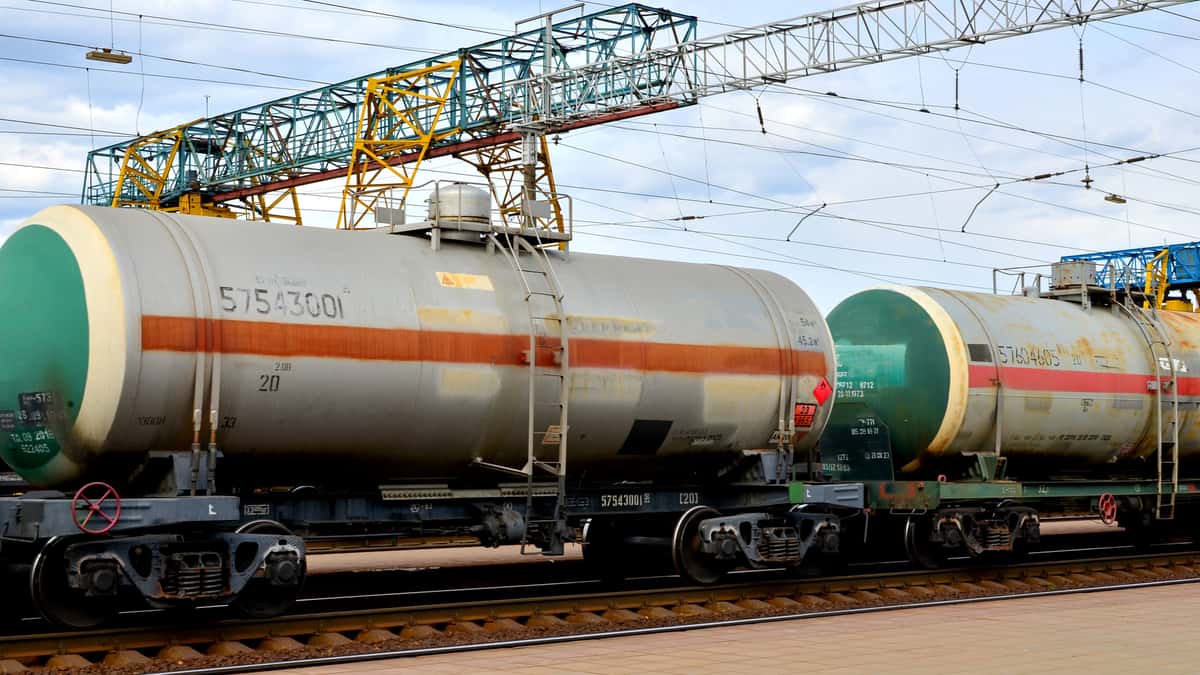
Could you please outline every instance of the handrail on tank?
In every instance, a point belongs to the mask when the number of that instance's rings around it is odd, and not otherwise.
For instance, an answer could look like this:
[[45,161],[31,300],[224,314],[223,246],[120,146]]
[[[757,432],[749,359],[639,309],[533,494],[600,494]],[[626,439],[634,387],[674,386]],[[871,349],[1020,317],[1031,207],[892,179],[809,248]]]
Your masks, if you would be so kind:
[[[413,185],[409,192],[429,191],[430,197],[426,198],[426,203],[443,194],[443,186],[462,185],[477,187],[488,196],[487,232],[499,234],[515,234],[533,238],[541,245],[563,244],[575,237],[575,199],[565,193],[556,191],[544,193],[553,210],[563,216],[563,228],[561,232],[551,227],[528,227],[525,218],[528,214],[520,214],[523,220],[513,225],[501,208],[491,185],[488,181],[439,179],[428,180],[424,183]],[[439,216],[439,209],[426,209],[425,221],[433,227],[462,231],[464,222],[461,218],[442,221]],[[394,215],[388,214],[388,223],[393,231],[406,222],[407,204],[402,204],[394,209],[389,196],[380,196],[379,201],[385,204],[382,208],[401,211],[401,220],[397,223]],[[457,213],[462,214],[462,192],[457,192]],[[560,236],[541,238],[543,232],[557,232]]]
[[[441,194],[443,185],[465,185],[479,188],[489,195],[489,206],[488,231],[497,234],[532,234],[540,244],[549,243],[559,243],[558,238],[548,242],[542,241],[539,231],[554,231],[549,227],[527,228],[523,222],[514,230],[509,224],[497,201],[491,183],[484,181],[477,181],[438,179],[432,179],[411,187],[411,192],[419,192],[431,186],[430,196],[426,201]],[[566,204],[562,233],[567,241],[573,238],[573,219],[574,203],[571,195],[554,191],[545,193],[556,211],[561,211],[564,199]],[[443,226],[436,210],[428,209],[426,213],[426,221],[435,227],[462,230],[462,219],[450,219]],[[462,212],[462,192],[457,195],[458,213]],[[379,201],[390,202],[389,197],[381,197]],[[404,214],[406,206],[402,205],[397,208]]]
[[[993,282],[993,295],[998,295],[999,279],[1001,275],[1015,277],[1012,295],[1023,294],[1026,287],[1026,277],[1034,270],[1045,268],[1049,263],[1002,268],[993,268],[992,272]],[[1041,272],[1037,272],[1034,281],[1040,293],[1041,282],[1046,276]]]
[[[992,295],[999,295],[999,276],[1010,276],[1015,278],[1011,295],[1025,294],[1030,286],[1025,283],[1028,275],[1033,274],[1033,287],[1037,289],[1038,294],[1042,292],[1042,282],[1053,278],[1051,274],[1034,270],[1043,270],[1052,267],[1062,261],[1051,262],[1031,265],[1000,268],[993,268],[992,273],[993,282]],[[1101,277],[1108,280],[1108,284],[1103,287],[1107,290],[1115,293],[1115,287],[1113,283],[1114,275],[1110,273]],[[1114,268],[1114,263],[1108,262],[1104,264],[1105,272],[1111,272]]]

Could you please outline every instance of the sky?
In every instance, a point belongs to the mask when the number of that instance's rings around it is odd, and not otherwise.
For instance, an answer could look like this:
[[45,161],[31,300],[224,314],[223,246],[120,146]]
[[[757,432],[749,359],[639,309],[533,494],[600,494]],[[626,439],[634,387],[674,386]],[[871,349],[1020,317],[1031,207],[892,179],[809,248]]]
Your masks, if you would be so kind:
[[[1066,254],[1200,239],[1200,123],[1200,6],[1185,4],[1118,19],[799,79],[780,85],[702,98],[698,105],[562,134],[550,152],[560,190],[575,199],[573,251],[735,265],[773,270],[796,281],[827,311],[850,293],[886,282],[992,292],[995,267],[1042,266]],[[307,0],[113,0],[110,4],[85,0],[0,0],[0,239],[45,205],[79,202],[86,152],[119,140],[114,134],[142,134],[314,87],[313,82],[341,81],[490,39],[476,29],[512,32],[514,21],[561,5],[541,2],[414,2],[364,1],[353,6],[426,21],[368,15]],[[698,17],[701,37],[835,7],[833,2],[679,2],[666,6]],[[302,201],[308,226],[332,226],[342,185],[335,181],[306,187]],[[141,55],[125,67],[84,61],[87,48],[110,47]],[[424,163],[422,178],[456,177],[471,168],[449,157]],[[1165,156],[1129,165],[1116,162],[1153,153]],[[1013,278],[1000,275],[1000,292],[1010,292]],[[1061,172],[1036,182],[1018,179]]]

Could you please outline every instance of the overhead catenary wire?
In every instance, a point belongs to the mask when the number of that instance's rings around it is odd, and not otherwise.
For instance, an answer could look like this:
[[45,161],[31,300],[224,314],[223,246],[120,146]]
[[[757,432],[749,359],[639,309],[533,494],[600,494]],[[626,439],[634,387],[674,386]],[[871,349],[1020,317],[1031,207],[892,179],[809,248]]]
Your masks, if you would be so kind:
[[711,254],[726,257],[731,257],[835,271],[884,282],[899,281],[922,283],[990,291],[990,287],[950,281],[911,277],[910,276],[874,273],[805,261],[754,256],[723,250],[708,249],[656,241],[638,239],[616,235],[587,232],[580,232],[581,236],[602,238],[681,250]]
[[99,134],[116,135],[132,135],[126,132],[119,132],[108,130],[102,130],[86,127],[41,121],[31,120],[27,120],[5,117],[0,117],[0,122],[38,126],[92,132]]
[[[1107,217],[1102,214],[1098,214],[1080,209],[1074,209],[1070,207],[1064,205],[1056,204],[1049,204],[1061,208],[1066,208],[1073,211],[1077,212],[1086,213],[1090,215],[1102,217]],[[984,199],[992,193],[998,187],[998,184],[994,184],[991,190],[985,195]],[[1085,148],[1089,145],[1085,137],[1083,144]],[[760,128],[765,134],[765,127],[760,122]],[[756,114],[759,114],[761,116],[760,108],[756,107]],[[1008,195],[1020,198],[1026,198],[1022,195]],[[978,207],[978,202],[972,210],[972,214]],[[1162,228],[1156,228],[1152,226],[1144,226],[1153,229],[1157,229],[1162,230]],[[1174,234],[1181,234],[1166,230]],[[1118,162],[1118,164],[1122,164],[1125,162]],[[1085,162],[1085,172],[1087,171]],[[961,132],[961,122],[960,125],[960,134]],[[1037,202],[1040,200],[1031,200]],[[1041,203],[1047,203],[1046,201]],[[1187,236],[1185,235],[1179,235],[1182,236]],[[986,167],[982,167],[986,169],[987,171]],[[982,202],[982,198],[980,201]]]
[[[279,79],[289,80],[324,86],[332,83],[324,81],[281,74],[235,66],[230,66],[147,53],[142,52],[139,45],[139,50],[133,54],[143,58],[193,66],[223,70]],[[86,49],[94,47],[92,45],[62,40],[40,37],[0,33],[0,38],[49,44]]]
[[[135,115],[135,132],[140,136],[140,117],[144,103],[145,91],[145,75],[144,60],[139,59],[139,72],[140,76],[139,87],[139,101],[137,111]],[[140,54],[143,49],[143,35],[142,16],[138,15],[138,50]]]
[[45,0],[40,0],[43,1],[47,1]]
[[302,2],[345,10],[349,10],[363,14],[440,27],[473,32],[498,37],[508,37],[512,33],[481,27],[468,25],[445,21],[426,19],[405,15],[401,15],[357,6],[345,5],[324,0],[301,0]]
[[[65,2],[53,2],[49,0],[30,0],[33,1],[41,2],[41,4],[49,4],[67,6],[71,6],[84,7],[84,6],[65,4]],[[95,11],[100,11],[100,8],[92,7],[87,7]],[[732,26],[733,24],[721,24],[724,25],[728,25]],[[352,8],[352,10],[357,11],[356,8]],[[611,5],[603,4],[602,5],[609,6]],[[708,22],[711,23],[719,23],[717,22]],[[963,62],[971,62],[966,60]]]
[[[869,99],[827,95],[804,90],[803,94],[819,101],[852,109],[867,114],[875,115],[953,134],[954,130],[948,129],[914,119],[908,119],[877,111],[863,110],[846,104],[839,99],[847,99],[868,104],[885,105],[910,112],[914,112],[911,108],[892,104],[885,104]],[[1082,140],[1063,135],[1040,131],[1002,122],[981,113],[964,109],[968,113],[985,121],[966,119],[969,123],[980,124],[1020,132],[1060,142],[1077,149],[1082,149]],[[1113,144],[1091,142],[1092,154],[1098,154],[1108,159],[1115,159],[1115,155],[1108,153],[1097,153],[1094,147],[1099,146],[1121,151],[1142,154],[1151,154],[1141,150]],[[1200,184],[1200,181],[1159,169],[1147,168],[1151,172],[1164,175],[1193,184]],[[1195,162],[1200,161],[1181,157],[1179,152],[1171,156],[1182,161]],[[1004,143],[993,139],[984,139],[994,142]],[[1071,157],[1058,155],[1068,159],[1075,159]]]
[[[961,128],[956,130],[876,111],[864,111],[852,106],[845,106],[852,110],[926,128],[948,134],[963,135],[997,145],[1071,161],[1075,161],[1075,157],[1051,151],[1046,149],[964,132]],[[907,148],[901,148],[859,138],[842,135],[802,125],[777,121],[775,124],[866,145],[963,166],[972,166],[971,163],[954,160]],[[1200,180],[1152,170],[1159,178],[1200,186]],[[715,109],[737,115],[748,116],[744,111],[709,105]],[[975,111],[965,111],[971,115],[991,120],[999,125],[1004,122]],[[713,130],[753,133],[750,129],[724,127]],[[646,124],[637,120],[626,120],[620,125],[637,124]],[[1138,149],[1126,149],[1126,151],[1138,154],[1150,154]],[[1182,152],[1174,152],[1168,157],[1175,158]],[[792,139],[807,144],[818,145],[807,141]],[[836,104],[836,100],[828,102]],[[685,126],[679,124],[673,126]]]
[[90,68],[84,68],[85,72],[88,110],[89,125],[88,130],[91,141],[91,145],[95,148],[95,135],[91,86],[91,72]]
[[1131,40],[1122,37],[1097,25],[1093,25],[1092,30],[1099,32],[1112,38],[1161,60],[1196,74],[1200,75],[1200,69],[1169,57],[1156,50],[1148,48]]
[[[705,205],[735,207],[732,211],[705,214],[695,218],[710,220],[756,214],[773,213],[801,215],[805,212],[820,205],[792,205],[785,202],[781,205],[767,206],[747,206],[742,202],[711,201],[679,195],[679,201]],[[966,236],[1080,252],[1089,252],[1093,250],[1059,242],[1049,242],[1023,237],[1009,236],[980,232],[965,232]],[[559,187],[568,189],[654,199],[675,200],[673,195],[559,182]],[[854,222],[868,223],[922,231],[940,233],[961,234],[958,230],[869,218],[853,218]],[[876,201],[927,196],[927,191],[883,195],[830,202],[825,206],[835,206],[868,203]],[[576,223],[619,226],[661,222],[671,219],[653,218],[640,218],[635,220],[619,221],[593,221],[576,219]],[[933,190],[934,195],[979,189],[978,185],[966,185]],[[477,177],[477,174],[452,171],[444,169],[429,169],[430,173],[438,175],[470,177]],[[308,196],[333,199],[342,199],[342,193],[319,193],[307,193]],[[949,242],[953,245],[958,245],[986,252],[1004,254],[1008,252]],[[849,217],[825,215],[827,217],[850,221]],[[1026,258],[1030,260],[1042,260],[1039,258]]]
[[[1095,217],[1125,223],[1123,219],[1036,198],[996,189],[996,193],[1012,198],[1024,200]],[[638,167],[655,173],[665,173],[661,170],[597,151],[561,143],[562,146],[607,159],[616,162]],[[1070,169],[1061,171],[1008,180],[1001,185],[1040,181],[1048,178],[1077,172],[1081,169]],[[802,205],[798,205],[772,198],[765,198],[746,191],[727,188],[720,188],[732,193],[781,204],[794,208],[806,208]],[[1137,222],[1133,224],[1143,228],[1188,238],[1188,235],[1164,228]],[[1144,161],[1146,157],[1117,160],[1113,165],[1122,164],[1132,161]],[[674,174],[678,177],[691,182],[703,182],[689,176]],[[968,185],[973,188],[984,187],[972,184],[965,184],[950,178],[941,178],[947,181]]]
[[19,168],[43,170],[59,172],[80,173],[86,173],[81,169],[76,169],[61,167],[24,163],[0,161],[0,166],[7,166]]
[[[865,114],[873,115],[946,133],[976,138],[990,143],[1074,161],[1075,157],[999,139],[966,133],[960,127],[954,130],[921,121],[874,110],[864,110],[845,103],[842,99],[887,105],[912,113],[911,105],[884,102],[873,99],[815,94],[805,90],[805,94],[820,102],[847,108]],[[1016,130],[1065,144],[1076,149],[1082,148],[1077,139],[1013,125],[976,111],[964,111],[971,115],[989,121],[993,127],[1010,130]],[[1200,181],[1160,169],[1147,167],[1146,171],[1160,176],[1194,185],[1200,185]],[[790,123],[775,122],[786,126],[849,140],[847,137]],[[748,116],[752,114],[709,104],[712,108],[737,115]],[[1142,150],[1120,146],[1111,146],[1116,149],[1137,154],[1151,154]],[[903,150],[921,156],[934,156],[916,151]],[[866,141],[861,141],[865,144],[895,149]],[[1116,159],[1115,155],[1100,153],[1107,158]],[[1171,158],[1181,159],[1180,153],[1174,153]],[[634,119],[624,124],[637,124]],[[737,130],[747,132],[748,128]],[[965,165],[965,162],[953,162]]]
[[[939,281],[870,272],[835,266],[785,254],[775,250],[768,250],[739,241],[731,241],[737,235],[711,233],[683,229],[677,226],[673,226],[666,226],[675,232],[713,239],[761,253],[767,253],[785,258],[791,264],[796,264],[841,272],[882,281],[894,279],[927,283],[944,283]],[[601,208],[628,215],[638,215],[626,210],[607,204],[597,204]],[[614,238],[621,238],[614,235],[599,235]],[[584,235],[595,235],[585,231]]]
[[[352,40],[251,27],[224,24],[206,20],[189,19],[144,13],[140,15],[153,20],[147,24],[183,27],[191,29],[256,35],[286,39],[308,40],[349,46],[385,49],[395,51],[428,54],[441,54],[444,50],[356,40]],[[47,0],[26,0],[32,3],[100,12],[104,9],[85,5]],[[60,12],[56,14],[79,18],[104,19],[104,15],[80,15],[76,13]],[[0,6],[0,8],[22,11],[47,11],[9,6]],[[131,17],[140,16],[136,13],[116,10],[115,14]],[[121,19],[130,23],[136,19]]]
[[61,192],[16,188],[0,188],[0,192],[5,192],[37,195],[54,196],[75,196],[73,193]]
[[[755,207],[747,208],[741,203],[706,200],[678,195],[678,201],[719,206],[739,207],[736,211],[705,214],[704,219],[715,219],[762,213],[794,213],[798,215],[810,210],[830,206],[846,205],[890,199],[926,196],[927,192],[915,192],[847,200],[818,205]],[[643,198],[664,199],[676,199],[675,195],[667,195],[638,191],[614,189],[591,185],[560,183],[560,187],[575,190],[591,191]],[[1088,250],[1057,242],[1047,242],[985,233],[967,232],[969,236],[1016,243],[1028,244],[1063,250]],[[928,230],[940,233],[954,231],[950,230],[877,219],[857,218],[853,221],[912,229]],[[654,220],[615,222],[577,221],[603,225],[637,225],[643,222],[658,222]],[[932,190],[933,195],[976,189],[976,185]],[[475,177],[475,174],[433,169],[434,173],[452,176]],[[83,170],[62,167],[41,166],[36,168],[79,173]],[[341,194],[307,193],[307,196],[341,199]],[[1008,253],[987,249],[979,249],[989,252]]]
[[[857,222],[874,228],[888,230],[909,236],[924,238],[932,238],[925,235],[920,235],[915,233],[892,229],[886,226],[864,219],[858,219],[826,212],[816,217],[835,218],[851,222]],[[655,172],[661,173],[663,171],[645,165],[589,150],[583,150],[583,152]],[[761,197],[745,191],[728,188],[722,188],[734,193],[757,198],[761,200],[784,205],[794,209],[803,207],[773,198]],[[1022,256],[1008,252],[967,245],[963,245],[980,250],[991,253],[1016,257],[1040,262],[1039,259]],[[679,176],[690,181],[696,180],[686,176]],[[613,210],[620,210],[609,206],[604,206]],[[660,222],[666,222],[661,219],[656,219]]]
[[116,69],[102,68],[94,68],[71,64],[66,64],[39,60],[0,56],[0,60],[10,62],[78,70],[90,70],[96,72],[113,73],[128,76],[135,76],[174,80],[206,83],[274,90],[292,93],[298,93],[304,91],[303,89],[258,83],[232,81],[188,76],[156,73],[139,73]]
[[679,199],[679,195],[677,194],[676,193],[676,197],[675,197],[678,204]]

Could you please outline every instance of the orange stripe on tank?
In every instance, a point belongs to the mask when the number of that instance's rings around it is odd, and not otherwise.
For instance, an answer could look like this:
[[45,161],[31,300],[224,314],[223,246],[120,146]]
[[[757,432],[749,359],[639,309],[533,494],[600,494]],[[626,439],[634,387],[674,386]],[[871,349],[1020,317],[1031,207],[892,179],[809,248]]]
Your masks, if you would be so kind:
[[[230,320],[201,320],[189,317],[142,316],[142,351],[213,352],[283,357],[306,357],[388,361],[421,361],[486,364],[508,366],[528,365],[529,336],[521,335]],[[763,347],[647,342],[574,337],[569,341],[571,367],[695,373],[821,375],[827,374],[824,353]],[[537,351],[539,364],[550,365],[559,346],[557,338],[539,338]]]
[[[1155,377],[1150,374],[1060,370],[1040,368],[999,366],[1000,383],[1006,388],[1029,391],[1129,394],[1154,394],[1148,385]],[[969,387],[974,388],[990,388],[996,386],[996,366],[970,364],[969,369]],[[1179,394],[1187,396],[1200,395],[1200,378],[1194,377],[1177,376]],[[1164,382],[1169,376],[1163,373]]]

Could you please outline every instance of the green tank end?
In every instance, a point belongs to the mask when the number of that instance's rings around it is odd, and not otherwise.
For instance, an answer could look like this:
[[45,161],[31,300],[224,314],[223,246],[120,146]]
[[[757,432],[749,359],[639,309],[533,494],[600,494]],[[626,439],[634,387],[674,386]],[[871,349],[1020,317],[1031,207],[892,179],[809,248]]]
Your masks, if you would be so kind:
[[0,355],[0,458],[32,484],[43,483],[42,474],[62,451],[70,429],[78,415],[88,371],[89,347],[88,311],[81,272],[73,251],[60,235],[47,227],[32,224],[16,231],[0,249]]
[[942,336],[927,312],[911,298],[897,291],[877,289],[854,294],[841,303],[829,314],[828,323],[834,340],[838,365],[838,405],[850,411],[859,407],[842,405],[856,402],[866,406],[886,425],[891,444],[891,458],[897,471],[920,456],[937,434],[945,415],[949,394],[950,366]]

